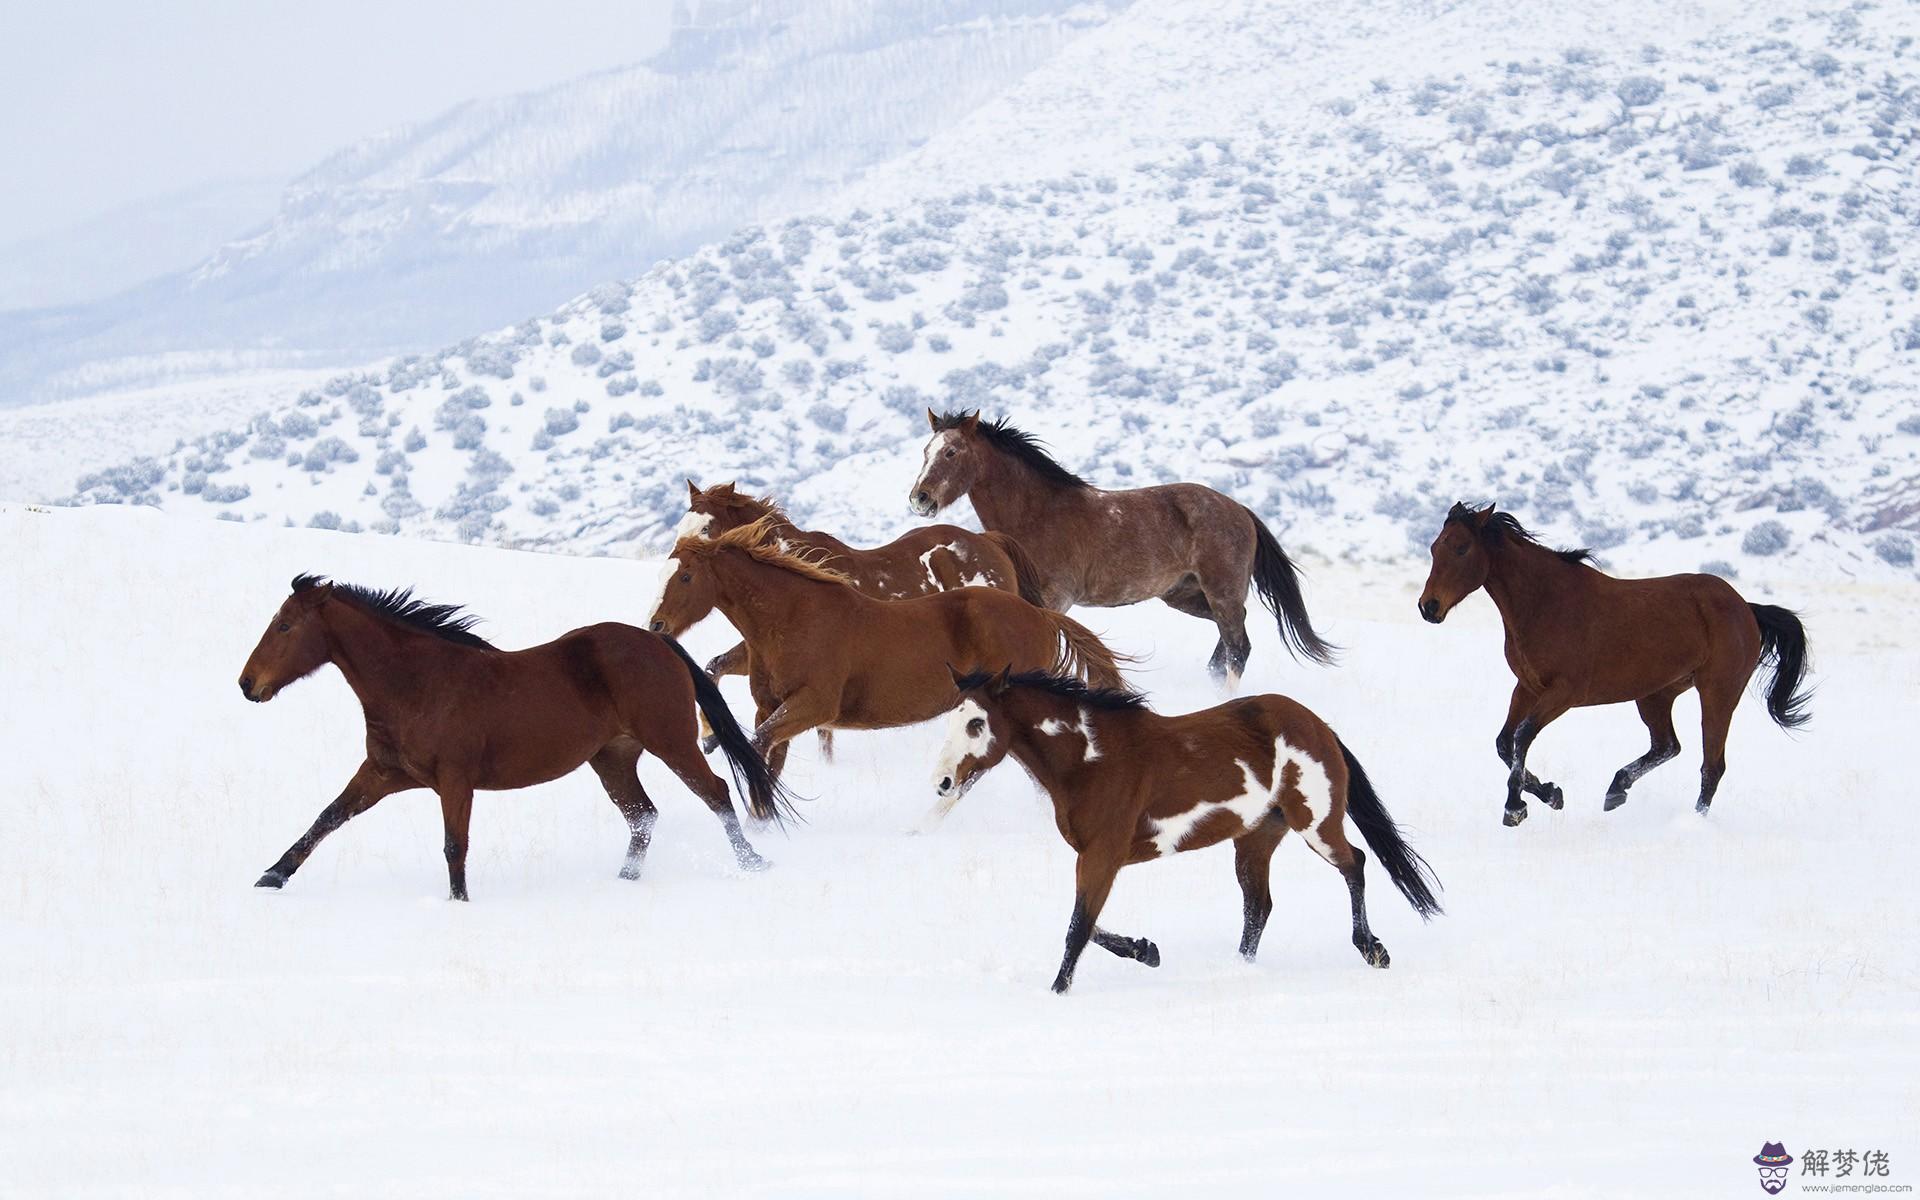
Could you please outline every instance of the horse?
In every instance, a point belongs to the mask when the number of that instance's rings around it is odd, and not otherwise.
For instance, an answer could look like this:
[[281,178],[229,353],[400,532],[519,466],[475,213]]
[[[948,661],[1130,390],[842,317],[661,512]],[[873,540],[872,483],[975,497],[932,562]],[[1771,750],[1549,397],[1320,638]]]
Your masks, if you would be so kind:
[[923,452],[923,467],[908,495],[911,511],[928,517],[967,495],[985,529],[1009,533],[1039,566],[1043,606],[1064,611],[1075,605],[1121,606],[1157,598],[1182,613],[1212,621],[1220,633],[1208,667],[1229,693],[1236,688],[1252,649],[1245,627],[1246,597],[1250,581],[1276,618],[1283,645],[1298,657],[1329,665],[1337,649],[1317,635],[1307,614],[1295,566],[1268,527],[1250,509],[1215,490],[1189,482],[1110,492],[1096,487],[1057,463],[1033,436],[1001,420],[982,421],[978,412],[941,415],[927,410],[932,435]]
[[958,697],[933,779],[940,811],[950,808],[983,774],[1011,754],[1051,798],[1059,832],[1077,854],[1075,901],[1053,992],[1066,993],[1087,943],[1157,968],[1160,953],[1152,941],[1109,934],[1096,923],[1121,867],[1232,840],[1244,907],[1240,955],[1252,962],[1272,907],[1268,869],[1275,847],[1291,829],[1346,880],[1351,906],[1353,943],[1370,967],[1389,967],[1388,951],[1370,929],[1365,908],[1364,853],[1347,840],[1343,819],[1349,815],[1398,888],[1424,919],[1439,913],[1437,881],[1423,858],[1408,846],[1357,759],[1327,724],[1301,704],[1280,695],[1252,696],[1176,717],[1155,714],[1137,692],[1095,688],[1063,675],[1002,670],[951,673]]
[[[854,549],[828,533],[799,529],[775,501],[741,492],[732,481],[702,489],[688,479],[689,509],[679,524],[676,536],[714,536],[769,517],[777,538],[793,549],[846,576],[855,588],[877,599],[900,599],[968,586],[982,586],[1017,592],[1030,603],[1041,604],[1036,568],[1014,538],[998,532],[977,533],[952,524],[920,527],[878,548]],[[748,674],[748,650],[744,641],[710,660],[705,668],[711,678]],[[824,757],[831,757],[831,731],[823,728],[818,733]]]
[[451,899],[468,900],[465,867],[473,795],[476,790],[515,790],[555,779],[590,764],[630,828],[630,843],[620,878],[639,878],[657,810],[638,779],[637,762],[650,749],[721,819],[740,867],[757,871],[767,865],[745,838],[725,784],[707,765],[696,744],[694,708],[706,714],[754,816],[775,822],[790,811],[789,798],[732,717],[718,689],[674,640],[614,622],[589,626],[528,650],[502,651],[471,631],[478,618],[457,607],[415,599],[411,589],[379,590],[300,574],[249,657],[237,682],[245,699],[263,704],[328,663],[336,664],[364,708],[367,756],[337,797],[255,886],[281,889],[324,838],[386,796],[415,788],[432,788],[441,799]]
[[764,518],[712,538],[686,537],[676,544],[650,629],[677,636],[718,608],[743,635],[750,650],[749,686],[757,709],[753,741],[777,777],[784,765],[788,740],[812,728],[881,729],[934,720],[949,708],[954,698],[946,663],[1008,660],[1023,668],[1071,671],[1110,686],[1120,685],[1119,657],[1085,627],[1057,612],[1039,608],[1006,591],[971,586],[900,600],[877,600],[854,587],[848,576],[780,543],[776,522]]
[[1505,657],[1517,680],[1495,750],[1509,770],[1503,824],[1516,827],[1529,815],[1523,790],[1558,811],[1565,804],[1560,787],[1537,779],[1526,766],[1529,750],[1539,732],[1571,708],[1633,702],[1650,734],[1650,749],[1615,774],[1602,805],[1607,812],[1623,805],[1634,782],[1680,752],[1670,710],[1676,698],[1691,688],[1699,691],[1704,748],[1696,812],[1707,815],[1726,767],[1725,747],[1730,721],[1747,683],[1761,665],[1773,668],[1766,708],[1776,723],[1790,731],[1806,724],[1808,694],[1800,690],[1809,664],[1806,630],[1796,613],[1778,606],[1748,603],[1725,579],[1705,573],[1634,579],[1614,578],[1595,568],[1588,550],[1544,547],[1511,513],[1455,503],[1431,546],[1432,567],[1417,605],[1424,620],[1437,625],[1465,598],[1484,586],[1499,611],[1505,628]]

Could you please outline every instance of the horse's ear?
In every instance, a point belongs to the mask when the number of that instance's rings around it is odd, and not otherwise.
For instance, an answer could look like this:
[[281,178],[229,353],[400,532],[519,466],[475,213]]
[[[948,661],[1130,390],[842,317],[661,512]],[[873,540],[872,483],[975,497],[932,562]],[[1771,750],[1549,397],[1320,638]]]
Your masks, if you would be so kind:
[[980,411],[976,409],[968,413],[962,418],[961,425],[962,430],[969,434],[973,433],[979,424]]
[[951,678],[957,689],[966,678],[968,673],[960,671],[950,662],[946,664]]
[[689,495],[691,500],[698,500],[701,494],[700,490],[693,480],[689,479],[686,480]]
[[1470,512],[1468,518],[1473,527],[1477,531],[1485,529],[1490,519],[1495,514],[1495,505],[1490,503],[1484,507]]
[[991,696],[998,697],[1003,695],[1011,688],[1012,666],[1010,662],[993,678],[988,687],[988,691]]
[[936,432],[939,430],[940,420],[939,416],[928,406],[926,413],[930,429]]

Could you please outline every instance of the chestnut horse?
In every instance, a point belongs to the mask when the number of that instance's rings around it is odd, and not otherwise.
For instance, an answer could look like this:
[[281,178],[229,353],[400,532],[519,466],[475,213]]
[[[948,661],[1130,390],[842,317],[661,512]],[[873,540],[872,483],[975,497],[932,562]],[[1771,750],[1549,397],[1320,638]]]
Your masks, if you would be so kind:
[[1282,642],[1293,654],[1329,664],[1336,649],[1318,636],[1308,618],[1294,565],[1266,525],[1249,509],[1214,489],[1187,482],[1114,492],[1096,488],[1052,459],[1034,437],[1002,421],[981,421],[978,413],[940,415],[927,411],[933,436],[925,448],[923,469],[909,493],[912,511],[927,517],[968,495],[984,528],[1010,534],[1040,568],[1039,588],[1044,606],[1064,611],[1077,604],[1109,608],[1157,598],[1181,612],[1212,621],[1220,631],[1209,669],[1229,690],[1236,686],[1251,651],[1244,618],[1249,581],[1276,616]]
[[757,709],[754,741],[778,776],[790,738],[814,728],[879,729],[919,723],[942,715],[954,701],[947,663],[1012,662],[1024,669],[1052,669],[1084,674],[1105,685],[1120,685],[1118,659],[1092,632],[1060,613],[1040,609],[1006,591],[972,586],[901,600],[876,600],[853,587],[848,577],[780,544],[775,523],[766,518],[711,538],[682,538],[675,547],[669,573],[650,628],[677,636],[718,607],[750,646],[749,684]]
[[[877,599],[900,599],[968,586],[982,586],[1017,592],[1031,603],[1040,604],[1036,569],[1013,538],[999,532],[978,533],[950,524],[918,528],[878,548],[856,549],[827,533],[798,529],[784,511],[770,499],[740,492],[732,481],[702,490],[688,479],[689,510],[676,531],[681,536],[714,536],[769,517],[777,538],[798,553],[844,575],[855,588]],[[709,661],[706,670],[712,678],[748,674],[748,650],[744,641]],[[823,728],[818,732],[823,756],[831,757],[831,731]]]
[[1404,840],[1355,757],[1321,719],[1288,697],[1261,694],[1180,716],[1157,715],[1132,691],[1094,689],[1056,674],[953,673],[959,699],[950,716],[949,736],[934,775],[941,810],[949,808],[983,773],[1011,754],[1050,796],[1060,833],[1077,854],[1075,900],[1054,992],[1070,988],[1079,957],[1089,940],[1117,955],[1158,967],[1159,951],[1151,941],[1108,934],[1096,922],[1121,867],[1232,839],[1243,902],[1242,956],[1252,961],[1272,907],[1268,864],[1277,845],[1289,830],[1300,832],[1310,847],[1343,875],[1350,895],[1353,943],[1371,967],[1388,967],[1388,951],[1369,929],[1364,900],[1364,853],[1347,840],[1343,819],[1349,815],[1394,882],[1424,919],[1440,911],[1431,870]]
[[378,591],[301,575],[248,659],[238,683],[246,700],[261,703],[330,662],[337,665],[362,705],[366,724],[366,758],[341,793],[257,883],[257,887],[281,888],[326,836],[391,793],[431,787],[441,800],[451,898],[466,901],[465,863],[474,791],[511,790],[547,782],[589,763],[629,825],[630,843],[621,878],[638,879],[657,811],[637,777],[637,761],[650,749],[721,819],[741,868],[765,867],[742,833],[726,784],[709,769],[696,744],[694,706],[707,715],[757,818],[778,819],[788,799],[731,714],[718,690],[677,643],[630,626],[608,623],[577,629],[549,643],[519,651],[501,651],[470,631],[477,618],[454,607],[415,600],[410,590]]
[[1670,711],[1676,698],[1691,688],[1699,690],[1704,758],[1696,812],[1707,813],[1726,767],[1725,745],[1731,718],[1748,681],[1760,664],[1774,667],[1767,711],[1785,729],[1805,725],[1807,695],[1799,690],[1808,666],[1808,640],[1797,614],[1778,606],[1747,603],[1726,580],[1706,573],[1639,579],[1614,579],[1591,566],[1587,550],[1554,550],[1541,545],[1511,514],[1455,503],[1431,547],[1432,567],[1418,604],[1422,618],[1437,625],[1460,602],[1484,585],[1504,621],[1506,660],[1517,680],[1495,750],[1509,771],[1503,823],[1514,827],[1528,816],[1523,790],[1557,810],[1564,806],[1561,788],[1539,780],[1526,768],[1529,748],[1541,730],[1573,707],[1635,702],[1652,739],[1649,751],[1616,772],[1603,803],[1606,811],[1620,807],[1634,781],[1680,753]]

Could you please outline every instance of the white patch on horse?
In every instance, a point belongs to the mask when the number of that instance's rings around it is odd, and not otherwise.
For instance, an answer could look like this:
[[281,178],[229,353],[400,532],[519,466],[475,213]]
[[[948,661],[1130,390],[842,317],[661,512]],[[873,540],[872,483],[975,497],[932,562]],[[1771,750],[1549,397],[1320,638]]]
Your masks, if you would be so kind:
[[[934,591],[944,590],[931,561],[933,555],[944,549],[958,556],[959,550],[955,544],[945,544],[932,547],[919,558],[929,584]],[[963,581],[961,586],[972,586],[971,581]]]
[[1056,718],[1046,718],[1039,727],[1041,732],[1050,736],[1058,736],[1065,733],[1072,732],[1080,734],[1086,744],[1083,761],[1091,762],[1099,759],[1101,754],[1091,722],[1089,710],[1083,706],[1078,710],[1078,724],[1070,725]]
[[666,590],[678,572],[684,569],[684,565],[679,559],[671,557],[666,560],[659,577],[653,614],[655,618],[664,602]]
[[1154,842],[1162,857],[1177,852],[1181,843],[1211,814],[1224,810],[1233,813],[1245,828],[1250,828],[1278,806],[1287,763],[1292,762],[1300,769],[1298,786],[1308,811],[1308,822],[1304,831],[1310,845],[1323,857],[1329,857],[1330,849],[1318,833],[1318,824],[1331,810],[1331,784],[1322,765],[1315,759],[1281,738],[1277,739],[1270,779],[1263,784],[1244,760],[1235,760],[1243,774],[1243,791],[1224,801],[1205,801],[1169,818],[1152,820]]
[[705,537],[711,527],[712,519],[711,515],[692,510],[689,510],[681,519],[676,528],[675,535],[676,539],[683,537]]

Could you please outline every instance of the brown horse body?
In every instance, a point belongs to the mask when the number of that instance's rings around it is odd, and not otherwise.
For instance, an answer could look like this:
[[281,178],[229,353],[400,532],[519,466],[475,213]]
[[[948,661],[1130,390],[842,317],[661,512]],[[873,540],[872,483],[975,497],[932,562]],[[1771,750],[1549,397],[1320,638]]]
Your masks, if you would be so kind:
[[1277,844],[1291,829],[1342,874],[1350,893],[1353,943],[1371,966],[1389,966],[1387,950],[1369,930],[1364,901],[1364,854],[1348,842],[1343,821],[1349,814],[1394,881],[1423,917],[1440,911],[1424,861],[1405,844],[1357,761],[1323,721],[1293,700],[1275,694],[1249,697],[1178,717],[1155,714],[1132,692],[1091,689],[1068,677],[1004,672],[953,675],[959,696],[934,781],[941,808],[950,807],[981,774],[1011,754],[1050,796],[1060,834],[1077,853],[1075,901],[1055,991],[1065,992],[1087,942],[1156,967],[1160,954],[1152,942],[1107,933],[1096,925],[1116,875],[1123,866],[1232,840],[1243,898],[1242,955],[1253,960],[1270,910],[1269,863]]
[[774,780],[728,712],[718,691],[676,643],[630,626],[606,623],[575,630],[550,643],[518,651],[501,651],[469,632],[473,619],[450,606],[425,605],[404,592],[377,592],[302,575],[249,658],[239,681],[245,698],[260,703],[329,662],[337,665],[364,708],[367,757],[341,793],[257,884],[281,888],[324,837],[389,794],[422,787],[437,791],[442,805],[451,896],[464,901],[468,830],[474,791],[519,789],[550,781],[589,763],[630,826],[630,846],[621,877],[638,878],[657,813],[635,772],[641,754],[651,750],[721,818],[740,865],[754,870],[765,865],[744,837],[725,782],[713,773],[698,750],[695,729],[695,704],[715,722],[724,748],[757,816],[774,819],[783,800]]
[[812,728],[879,729],[917,723],[938,717],[954,703],[948,663],[1012,662],[1026,669],[1074,669],[1110,686],[1120,682],[1116,658],[1092,633],[1064,615],[1035,607],[1010,592],[973,586],[902,600],[876,600],[854,588],[843,576],[780,547],[771,523],[761,522],[711,538],[683,538],[675,547],[671,572],[651,624],[656,631],[678,634],[717,608],[741,631],[751,652],[749,683],[757,709],[755,740],[777,775],[784,761],[786,741]]
[[1733,713],[1750,678],[1764,661],[1778,665],[1768,699],[1769,714],[1786,729],[1806,723],[1805,696],[1797,692],[1807,667],[1806,631],[1793,613],[1777,606],[1751,604],[1718,575],[1687,574],[1645,579],[1615,579],[1589,565],[1587,552],[1543,547],[1509,514],[1455,504],[1431,548],[1433,567],[1418,605],[1425,620],[1436,624],[1472,592],[1484,586],[1503,618],[1506,660],[1517,680],[1495,749],[1510,771],[1503,822],[1516,826],[1528,815],[1523,790],[1558,810],[1564,803],[1560,787],[1540,781],[1526,768],[1528,749],[1541,730],[1573,707],[1635,702],[1650,734],[1650,750],[1616,773],[1603,804],[1608,811],[1623,805],[1634,781],[1680,752],[1670,712],[1677,697],[1693,688],[1700,694],[1704,754],[1697,811],[1707,813],[1725,769],[1725,744]]
[[1306,613],[1295,568],[1270,531],[1251,510],[1212,488],[1186,483],[1116,491],[1098,489],[1054,462],[1031,436],[1000,421],[981,421],[977,413],[942,416],[927,412],[933,435],[925,450],[923,469],[910,492],[910,507],[924,517],[968,495],[984,528],[1009,533],[1038,567],[1040,600],[1046,607],[1065,610],[1077,604],[1110,608],[1158,598],[1180,612],[1214,622],[1220,633],[1209,667],[1229,687],[1236,685],[1252,648],[1245,629],[1246,598],[1250,582],[1276,615],[1283,643],[1293,652],[1317,662],[1330,662],[1334,648],[1317,636]]

